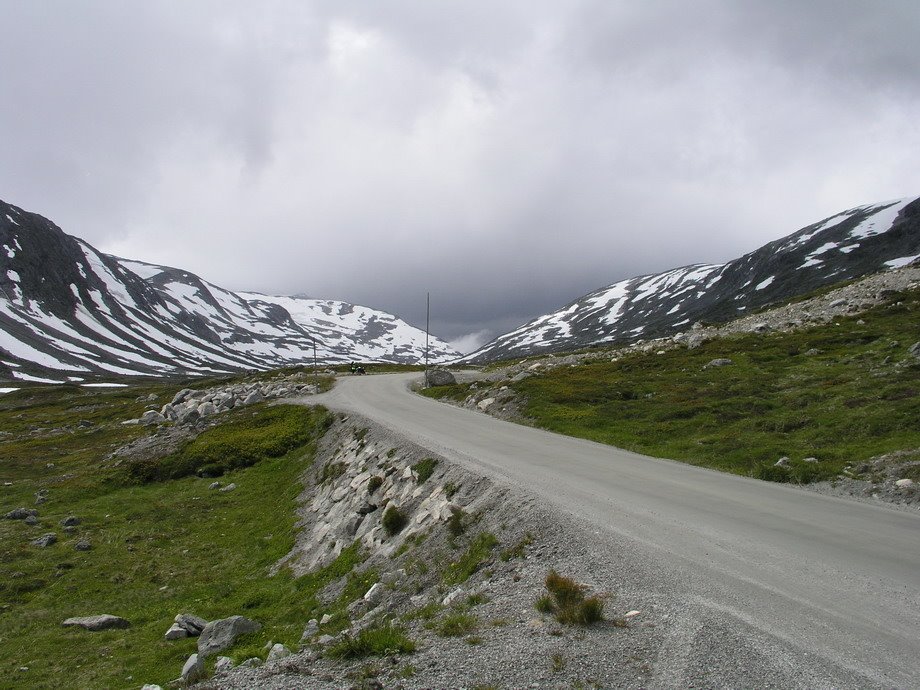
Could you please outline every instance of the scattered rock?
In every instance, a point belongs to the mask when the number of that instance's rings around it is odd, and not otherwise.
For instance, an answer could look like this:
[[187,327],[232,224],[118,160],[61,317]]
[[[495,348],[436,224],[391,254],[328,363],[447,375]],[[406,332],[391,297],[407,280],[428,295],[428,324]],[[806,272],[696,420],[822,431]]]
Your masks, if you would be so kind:
[[463,588],[457,588],[444,597],[444,598],[441,602],[443,606],[450,606],[461,597],[464,593]]
[[27,517],[26,517],[24,521],[25,524],[30,526],[34,526],[38,524],[38,519],[35,515],[31,515]]
[[162,690],[162,687],[160,685],[152,684],[144,684],[146,685],[142,686],[141,690]]
[[310,619],[305,627],[301,637],[301,643],[307,642],[311,639],[318,633],[319,625],[318,621],[315,619]]
[[624,618],[628,619],[632,618],[641,614],[641,611],[637,610],[631,610],[624,615]]
[[817,458],[813,457],[807,457],[803,459],[803,462],[811,464],[815,464],[819,462]]
[[187,632],[189,636],[199,636],[203,630],[207,625],[207,621],[202,618],[192,614],[182,613],[175,616],[174,623],[182,628]]
[[54,533],[47,533],[29,543],[33,545],[42,548],[46,548],[52,545],[58,541],[57,535]]
[[262,401],[265,397],[258,391],[254,391],[247,395],[243,402],[244,405],[251,405]]
[[920,360],[920,340],[912,345],[908,349],[908,353],[914,357]]
[[321,625],[325,625],[331,621],[332,620],[332,616],[328,613],[323,615],[319,623]]
[[242,668],[254,668],[258,667],[262,665],[262,660],[257,657],[251,657],[242,662],[239,667]]
[[895,481],[895,486],[902,488],[908,488],[913,486],[914,484],[913,480],[909,478],[903,478]]
[[332,635],[324,634],[317,639],[317,644],[322,645],[326,645],[334,641],[335,638]]
[[149,410],[140,417],[140,423],[146,425],[155,425],[164,423],[167,421],[165,416],[156,410]]
[[80,627],[90,631],[98,631],[112,629],[121,629],[130,627],[130,623],[126,619],[116,616],[108,614],[100,614],[91,616],[69,618],[62,622],[62,626],[67,627]]
[[204,657],[224,650],[233,645],[237,637],[259,631],[262,625],[238,614],[227,618],[209,622],[201,632],[198,642],[198,653]]
[[219,656],[215,664],[215,673],[224,673],[229,671],[234,668],[233,660],[229,657],[223,656]]
[[174,622],[164,635],[164,638],[168,641],[182,639],[188,637],[188,631],[182,627],[175,623]]
[[482,411],[484,411],[495,402],[495,398],[491,397],[487,397],[477,403],[477,407]]
[[222,486],[221,482],[217,481],[213,481],[209,486],[208,489],[210,490],[214,490],[218,489]]
[[733,364],[733,360],[726,358],[716,358],[707,363],[703,368],[705,369],[710,368],[728,366]]
[[60,521],[60,525],[63,527],[68,527],[75,526],[81,524],[81,519],[72,515],[67,517]]
[[218,489],[218,491],[223,493],[232,491],[236,489],[237,485],[235,483],[231,483],[227,485]]
[[77,542],[74,547],[76,551],[87,551],[91,550],[92,546],[89,541],[84,539]]
[[832,308],[843,306],[847,304],[847,300],[845,299],[837,299],[831,302],[830,302],[829,306]]
[[4,519],[17,520],[23,520],[30,516],[37,516],[38,511],[35,509],[20,507],[10,511],[4,515]]
[[272,661],[290,656],[292,652],[287,647],[282,644],[278,643],[272,646],[267,657],[267,661]]
[[774,466],[779,467],[787,467],[790,462],[790,457],[783,456],[777,460]]
[[206,674],[203,658],[200,657],[198,653],[193,653],[185,663],[182,670],[181,677],[186,684],[192,684],[204,678]]
[[385,593],[385,586],[379,582],[373,585],[365,594],[363,598],[366,603],[370,606],[373,607],[380,603]]

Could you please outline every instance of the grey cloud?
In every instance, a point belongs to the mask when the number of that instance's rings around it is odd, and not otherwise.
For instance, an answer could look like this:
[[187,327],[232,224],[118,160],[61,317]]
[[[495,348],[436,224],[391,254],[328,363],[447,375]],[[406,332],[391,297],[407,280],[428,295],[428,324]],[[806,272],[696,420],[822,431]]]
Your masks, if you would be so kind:
[[810,222],[860,203],[920,193],[918,53],[912,49],[920,18],[916,3],[665,1],[647,2],[391,2],[165,2],[60,4],[53,12],[37,3],[5,4],[0,12],[4,27],[15,26],[0,47],[0,130],[7,134],[0,169],[0,197],[49,216],[66,230],[116,254],[188,268],[225,287],[345,299],[383,308],[423,326],[425,290],[434,294],[433,331],[449,339],[485,331],[495,335],[617,279],[689,263],[724,261]]

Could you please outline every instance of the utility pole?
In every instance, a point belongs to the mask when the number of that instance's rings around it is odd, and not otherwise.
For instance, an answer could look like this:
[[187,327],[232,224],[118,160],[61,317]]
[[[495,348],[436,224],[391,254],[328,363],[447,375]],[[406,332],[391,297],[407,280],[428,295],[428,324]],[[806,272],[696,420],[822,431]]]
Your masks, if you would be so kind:
[[316,345],[316,341],[315,337],[311,336],[313,347],[313,362],[314,384],[318,386],[318,375],[317,362]]
[[431,324],[431,292],[425,292],[427,302],[425,306],[425,388],[428,388],[428,337],[429,327]]

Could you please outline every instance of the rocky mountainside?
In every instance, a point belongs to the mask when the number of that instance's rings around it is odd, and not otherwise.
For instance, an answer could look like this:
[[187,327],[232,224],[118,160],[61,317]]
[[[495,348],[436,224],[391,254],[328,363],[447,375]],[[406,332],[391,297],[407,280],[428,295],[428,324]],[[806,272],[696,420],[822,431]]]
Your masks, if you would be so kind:
[[656,274],[627,279],[592,292],[557,311],[538,318],[494,340],[462,360],[477,363],[544,353],[566,351],[599,344],[623,344],[671,335],[697,322],[723,323],[768,305],[811,292],[819,288],[910,263],[920,257],[920,199],[911,198],[857,207],[808,226],[723,265],[691,265]]
[[[81,381],[101,374],[136,375],[206,374],[251,369],[263,369],[312,362],[315,337],[318,361],[328,363],[356,360],[416,364],[424,355],[426,333],[385,312],[337,301],[265,296],[227,291],[187,271],[109,256],[63,231],[46,218],[0,201],[0,380]],[[429,356],[436,363],[460,356],[449,345],[432,337]]]

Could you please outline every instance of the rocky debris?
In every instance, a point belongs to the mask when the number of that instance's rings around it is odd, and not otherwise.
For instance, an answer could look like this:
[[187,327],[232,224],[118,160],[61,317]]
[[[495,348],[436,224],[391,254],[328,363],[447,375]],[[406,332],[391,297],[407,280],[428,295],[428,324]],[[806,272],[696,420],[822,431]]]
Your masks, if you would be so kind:
[[304,383],[300,373],[286,377],[278,377],[269,381],[260,381],[215,387],[203,390],[182,389],[167,403],[158,410],[149,410],[136,420],[128,420],[124,423],[156,425],[172,422],[179,425],[188,426],[238,407],[251,405],[267,399],[287,397],[293,395],[314,395],[317,391],[316,385]]
[[307,642],[317,635],[319,630],[319,622],[315,619],[310,619],[305,627],[301,637],[301,644]]
[[443,599],[441,603],[444,606],[450,606],[459,600],[460,597],[464,595],[464,590],[462,587],[458,587],[446,595]]
[[181,678],[188,686],[206,677],[206,671],[203,659],[198,653],[193,653],[187,660],[184,665],[181,674]]
[[186,631],[188,636],[195,637],[199,636],[203,630],[207,625],[207,620],[193,614],[181,613],[176,616],[173,623]]
[[456,378],[452,372],[443,368],[432,368],[434,369],[429,369],[426,375],[426,381],[428,386],[443,386],[456,384]]
[[733,364],[733,360],[726,358],[717,358],[710,361],[703,367],[704,369],[721,367],[728,366]]
[[82,551],[84,552],[93,549],[90,541],[84,539],[79,541],[74,545],[74,549],[78,551]]
[[874,457],[866,461],[853,463],[845,467],[842,474],[829,481],[817,482],[805,485],[806,489],[820,493],[875,502],[882,501],[905,509],[920,510],[920,487],[913,477],[920,477],[920,448],[893,452]]
[[4,515],[4,519],[15,520],[24,520],[30,516],[35,517],[39,512],[35,509],[20,507],[10,511]]
[[81,519],[76,516],[71,515],[59,521],[62,527],[69,527],[76,526],[81,524]]
[[47,533],[29,542],[34,546],[41,548],[46,548],[54,544],[58,541],[58,536],[54,533]]
[[91,631],[97,631],[113,629],[122,629],[130,627],[130,623],[126,619],[116,616],[108,614],[99,614],[90,616],[69,618],[62,622],[62,626],[67,627],[79,627]]
[[198,641],[198,654],[204,657],[223,651],[233,645],[237,637],[261,630],[261,624],[239,615],[235,615],[230,617],[209,622],[202,630]]

